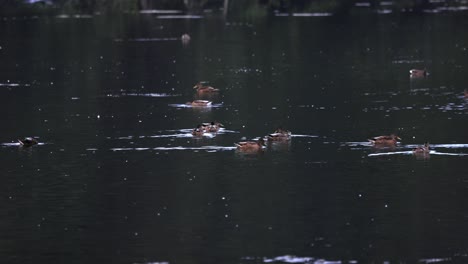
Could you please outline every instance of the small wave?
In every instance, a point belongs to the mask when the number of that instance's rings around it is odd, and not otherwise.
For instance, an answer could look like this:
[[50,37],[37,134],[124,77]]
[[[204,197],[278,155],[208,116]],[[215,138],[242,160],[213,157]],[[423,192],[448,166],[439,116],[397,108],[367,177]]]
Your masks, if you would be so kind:
[[25,84],[13,83],[0,83],[0,87],[14,87],[27,86],[25,87],[30,86],[29,84]]
[[[410,151],[403,151],[389,152],[377,153],[373,153],[368,155],[369,157],[378,156],[398,155],[411,155],[415,154],[412,150]],[[453,156],[468,156],[468,154],[464,153],[449,153],[439,152],[432,150],[428,153],[431,155]]]
[[174,147],[165,147],[145,148],[112,148],[109,150],[116,151],[132,151],[153,150],[204,150],[210,152],[222,151],[226,151],[235,150],[236,148],[237,147],[213,146],[193,147],[189,147],[178,146]]
[[184,12],[181,10],[161,10],[153,9],[151,10],[142,10],[138,13],[143,14],[179,14]]
[[362,146],[366,146],[366,147],[370,146],[374,146],[368,141],[364,141],[366,142],[344,142],[340,144],[343,146],[358,147]]
[[152,138],[198,138],[207,137],[211,138],[215,137],[216,134],[212,133],[203,133],[203,135],[201,136],[195,136],[191,134],[191,131],[190,133],[180,134],[162,135],[154,135],[149,137]]
[[161,15],[156,17],[159,19],[202,19],[203,17],[204,16],[196,15]]
[[114,39],[114,42],[151,42],[168,41],[176,41],[181,39],[179,38],[143,38],[125,39],[121,39],[117,38],[119,39]]
[[393,152],[388,152],[376,153],[372,153],[368,155],[370,157],[377,156],[381,156],[398,155],[411,155],[414,153],[411,151],[397,151]]
[[291,134],[291,137],[296,137],[311,138],[317,138],[320,136],[314,135],[307,135],[295,134]]
[[14,87],[21,86],[17,83],[0,83],[0,86],[10,87]]
[[78,19],[89,19],[94,17],[91,15],[82,15],[78,14],[74,15],[60,14],[61,15],[57,15],[56,18],[65,19],[73,18]]
[[[1,146],[9,147],[18,146],[23,146],[18,142],[14,142],[16,143],[1,143]],[[36,145],[45,145],[45,143],[39,143]]]
[[391,14],[393,11],[389,9],[380,9],[382,10],[377,10],[377,13],[380,14]]
[[355,6],[358,7],[370,7],[371,5],[371,3],[369,2],[359,2],[355,3]]
[[127,96],[142,97],[176,97],[181,95],[176,94],[158,93],[123,93],[121,94],[115,94],[117,95],[109,94],[105,96],[110,97],[123,97]]
[[419,262],[422,263],[426,263],[426,264],[430,263],[434,263],[450,261],[453,259],[449,258],[431,258],[429,259],[420,259]]
[[[344,262],[340,260],[332,260],[318,259],[311,257],[301,257],[290,255],[286,255],[284,256],[280,256],[272,258],[263,258],[263,262],[266,263],[296,263],[313,264],[311,263],[318,264],[333,264],[350,263],[354,264],[358,262],[354,260],[351,260]],[[248,259],[250,258],[245,258]]]
[[331,13],[321,12],[323,13],[293,13],[292,16],[297,17],[326,17],[334,15]]
[[468,156],[468,154],[466,153],[448,153],[433,151],[435,152],[430,151],[430,154],[436,155],[451,156]]
[[448,148],[452,149],[457,148],[468,148],[468,144],[430,144],[430,147],[437,148]]
[[413,64],[422,63],[425,61],[421,60],[416,60],[406,59],[403,59],[399,60],[395,60],[391,62],[394,64]]
[[223,104],[221,103],[217,104],[212,104],[204,106],[196,106],[184,104],[169,104],[169,106],[179,108],[192,108],[201,109],[206,108],[204,109],[214,108],[218,108],[223,106]]

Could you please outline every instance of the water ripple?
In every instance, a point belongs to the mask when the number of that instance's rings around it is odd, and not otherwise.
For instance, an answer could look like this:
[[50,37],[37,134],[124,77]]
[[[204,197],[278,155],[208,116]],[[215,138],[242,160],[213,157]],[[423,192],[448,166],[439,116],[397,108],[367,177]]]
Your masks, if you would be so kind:
[[225,151],[229,151],[234,150],[237,148],[234,146],[230,147],[224,146],[210,146],[194,147],[190,147],[176,146],[174,147],[165,147],[145,148],[112,148],[109,150],[116,151],[132,151],[153,150],[166,150],[164,151],[171,150],[204,150],[208,152]]
[[158,93],[122,93],[120,94],[107,94],[106,97],[113,97],[115,98],[128,96],[143,97],[172,97],[181,96],[178,94]]

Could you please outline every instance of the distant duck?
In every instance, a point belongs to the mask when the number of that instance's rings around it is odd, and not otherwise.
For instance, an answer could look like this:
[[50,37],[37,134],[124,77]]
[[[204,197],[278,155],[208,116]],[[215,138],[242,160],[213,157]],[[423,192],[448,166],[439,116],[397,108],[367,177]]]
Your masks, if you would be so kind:
[[185,35],[184,33],[181,37],[181,40],[183,44],[187,44],[189,43],[191,39],[190,35],[185,33]]
[[401,141],[401,138],[393,134],[391,135],[387,135],[374,137],[370,139],[367,140],[374,145],[387,145],[392,146],[396,145],[398,141]]
[[410,72],[410,77],[413,78],[420,78],[428,76],[430,74],[424,69],[425,70],[417,69],[412,69],[408,72]]
[[467,100],[468,98],[468,91],[466,88],[464,91],[464,96]]
[[196,107],[200,107],[211,106],[212,104],[212,102],[211,101],[203,100],[195,100],[191,102],[187,102],[186,105],[188,105]]
[[22,146],[26,147],[30,147],[34,145],[38,144],[38,141],[35,139],[31,137],[27,137],[21,140],[19,138],[18,141],[21,145]]
[[199,82],[192,88],[195,89],[196,89],[198,93],[210,93],[217,92],[220,90],[215,88],[214,88],[210,86],[206,86]]
[[235,143],[237,150],[244,152],[254,152],[261,151],[265,145],[264,139],[262,138],[261,138],[256,141],[247,141]]
[[291,137],[291,132],[282,128],[283,127],[280,127],[276,129],[274,133],[268,135],[267,138],[268,140],[275,141],[282,141],[289,140]]
[[221,127],[224,125],[218,122],[212,122],[210,123],[203,123],[202,125],[205,131],[208,132],[218,132]]
[[203,125],[198,125],[197,127],[192,130],[192,135],[195,136],[203,136],[204,130],[202,126]]
[[429,147],[429,143],[426,142],[423,146],[420,146],[412,150],[414,151],[411,151],[415,154],[429,154],[430,150]]

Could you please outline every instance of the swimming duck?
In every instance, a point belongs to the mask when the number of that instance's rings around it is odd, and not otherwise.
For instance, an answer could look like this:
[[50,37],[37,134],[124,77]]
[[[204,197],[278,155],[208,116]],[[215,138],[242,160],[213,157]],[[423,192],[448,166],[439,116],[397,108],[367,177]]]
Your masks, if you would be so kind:
[[264,143],[264,139],[262,138],[261,138],[256,141],[247,141],[236,143],[235,144],[237,148],[237,150],[245,152],[252,152],[261,151],[265,145]]
[[411,151],[415,154],[429,154],[430,150],[429,147],[429,143],[426,142],[423,146],[420,146],[412,150],[414,151]]
[[274,133],[268,135],[267,138],[268,140],[277,141],[285,140],[289,140],[291,136],[291,132],[282,128],[283,127],[280,127],[276,129]]
[[203,125],[197,125],[197,127],[192,130],[192,135],[195,136],[203,136],[204,130],[202,126]]
[[397,142],[402,140],[401,139],[401,138],[393,134],[389,136],[388,135],[373,137],[372,139],[368,139],[368,141],[374,145],[396,145]]
[[182,35],[181,38],[182,42],[189,42],[191,39],[190,35],[186,33]]
[[468,91],[466,88],[464,91],[464,97],[467,98],[468,98]]
[[413,78],[420,78],[428,76],[430,74],[424,69],[425,70],[417,69],[412,69],[408,72],[410,72],[410,77]]
[[222,128],[223,126],[224,125],[218,122],[212,122],[210,123],[203,123],[202,125],[205,131],[208,132],[218,132],[221,126]]
[[186,105],[190,105],[196,107],[211,106],[212,102],[211,101],[203,100],[195,100],[191,102],[187,102]]
[[215,88],[214,88],[210,86],[206,86],[199,82],[192,88],[195,89],[196,89],[198,93],[208,93],[217,92],[220,90]]
[[35,139],[31,137],[27,137],[21,140],[19,138],[18,141],[21,145],[21,146],[28,147],[38,144],[38,141]]

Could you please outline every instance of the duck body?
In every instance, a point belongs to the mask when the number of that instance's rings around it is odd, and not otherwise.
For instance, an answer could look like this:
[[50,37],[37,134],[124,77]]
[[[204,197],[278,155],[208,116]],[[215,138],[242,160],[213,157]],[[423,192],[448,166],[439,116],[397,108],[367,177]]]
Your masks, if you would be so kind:
[[204,130],[202,126],[203,125],[198,125],[197,127],[192,130],[192,135],[195,136],[203,136],[204,132]]
[[190,35],[186,33],[182,35],[181,38],[182,42],[189,42],[191,39]]
[[19,138],[18,141],[21,145],[21,146],[28,147],[38,144],[38,141],[35,139],[31,137],[27,137],[21,140]]
[[244,152],[257,152],[263,150],[264,145],[264,141],[263,138],[261,138],[257,141],[249,141],[239,142],[235,144],[237,148],[237,150]]
[[290,140],[291,136],[291,134],[289,133],[272,133],[267,136],[268,140],[273,141],[286,141]]
[[416,69],[412,69],[408,72],[410,72],[410,77],[413,78],[420,78],[428,76],[429,74],[426,70]]
[[199,82],[193,88],[194,90],[195,88],[198,93],[214,93],[219,92],[219,89],[214,88],[210,86],[206,86]]
[[206,132],[210,132],[214,133],[218,132],[221,127],[223,127],[223,125],[221,123],[217,122],[212,122],[210,123],[203,123],[202,125],[204,129]]
[[283,127],[279,127],[279,128],[275,130],[275,132],[268,135],[267,138],[268,140],[273,141],[285,141],[290,140],[291,136],[291,132],[282,128]]
[[468,99],[468,91],[466,88],[464,91],[464,95],[465,99]]
[[429,147],[429,143],[426,143],[422,146],[420,146],[412,150],[413,153],[416,154],[429,154],[430,150]]
[[200,107],[211,106],[212,104],[212,102],[211,101],[203,100],[195,100],[191,102],[188,102],[185,104],[196,107]]
[[399,140],[400,142],[401,140],[402,139],[397,136],[392,134],[393,135],[387,135],[374,137],[370,139],[368,139],[369,142],[374,145],[382,145],[395,146]]

